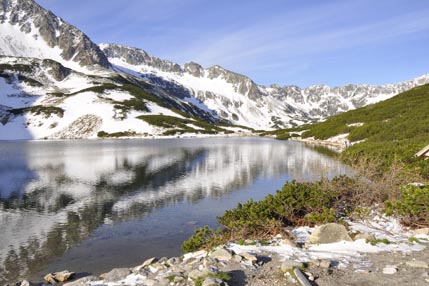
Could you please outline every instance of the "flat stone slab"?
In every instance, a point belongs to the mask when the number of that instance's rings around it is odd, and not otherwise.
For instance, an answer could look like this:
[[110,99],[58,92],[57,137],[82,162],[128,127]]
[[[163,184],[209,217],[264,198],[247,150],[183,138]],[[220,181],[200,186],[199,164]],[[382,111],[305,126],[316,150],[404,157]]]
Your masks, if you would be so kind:
[[429,266],[428,262],[415,260],[416,261],[410,261],[406,262],[406,266],[408,267],[415,268],[427,268],[425,269],[429,268]]

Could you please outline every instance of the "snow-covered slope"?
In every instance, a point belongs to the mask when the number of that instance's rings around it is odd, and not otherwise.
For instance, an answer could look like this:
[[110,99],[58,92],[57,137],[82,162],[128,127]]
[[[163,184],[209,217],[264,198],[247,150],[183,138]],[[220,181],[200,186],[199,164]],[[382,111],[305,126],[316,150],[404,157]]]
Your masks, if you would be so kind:
[[[167,127],[176,128],[175,121],[185,120],[183,115],[187,113],[198,115],[207,121],[216,122],[216,118],[195,106],[165,94],[144,82],[112,72],[107,76],[105,71],[102,77],[88,75],[71,70],[52,60],[44,60],[28,58],[0,57],[0,140],[21,139],[45,139],[95,138],[103,132],[101,136],[144,136],[160,135],[169,129],[158,124],[151,124],[144,118],[137,117],[158,115],[174,121]],[[186,119],[188,125],[194,124],[201,125],[201,120],[196,119]],[[187,125],[186,132],[198,131]],[[210,133],[210,127],[199,132]],[[151,90],[153,94],[146,92]]]
[[397,94],[419,85],[429,83],[429,74],[406,82],[381,86],[367,85],[348,85],[340,87],[331,87],[324,85],[315,85],[302,89],[296,86],[282,86],[273,85],[268,87],[258,85],[247,77],[227,70],[219,66],[215,66],[205,69],[200,65],[192,62],[181,66],[175,63],[154,57],[139,49],[113,44],[101,44],[100,47],[107,56],[110,62],[115,65],[117,69],[137,73],[151,82],[165,89],[170,89],[178,96],[192,100],[199,100],[222,117],[235,124],[245,125],[258,129],[266,129],[290,126],[303,123],[322,120],[336,114],[390,98]]

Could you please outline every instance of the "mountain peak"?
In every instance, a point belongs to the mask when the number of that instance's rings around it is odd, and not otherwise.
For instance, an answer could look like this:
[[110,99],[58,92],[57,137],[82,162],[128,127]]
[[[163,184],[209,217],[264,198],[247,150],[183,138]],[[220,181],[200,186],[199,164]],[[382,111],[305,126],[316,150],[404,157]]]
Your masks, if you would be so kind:
[[84,71],[98,67],[108,68],[110,65],[106,57],[100,49],[90,40],[88,36],[76,28],[42,7],[32,0],[11,0],[13,1],[2,0],[0,6],[0,32],[3,36],[0,40],[0,54],[4,55],[22,57],[30,57],[43,59],[48,58],[60,62],[64,65],[80,71]]

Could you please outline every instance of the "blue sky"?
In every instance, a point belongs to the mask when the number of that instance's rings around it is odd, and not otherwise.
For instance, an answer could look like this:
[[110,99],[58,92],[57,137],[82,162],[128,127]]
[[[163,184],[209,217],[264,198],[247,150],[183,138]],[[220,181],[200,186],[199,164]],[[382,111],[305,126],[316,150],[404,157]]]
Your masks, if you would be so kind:
[[335,86],[351,83],[381,84],[398,82],[429,73],[429,1],[424,0],[270,0],[74,0],[35,0],[41,5],[82,30],[96,43],[117,43],[141,48],[156,56],[182,64],[193,60],[207,67],[217,64],[250,77],[259,84],[268,85],[274,83],[282,85],[293,84],[303,87],[314,84],[327,84]]

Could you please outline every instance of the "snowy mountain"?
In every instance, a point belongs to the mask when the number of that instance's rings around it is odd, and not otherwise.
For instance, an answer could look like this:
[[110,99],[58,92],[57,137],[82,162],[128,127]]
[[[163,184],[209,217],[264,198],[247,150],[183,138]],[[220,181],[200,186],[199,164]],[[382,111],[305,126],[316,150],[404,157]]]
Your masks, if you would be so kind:
[[96,45],[82,32],[31,0],[0,0],[0,139],[62,139],[75,138],[176,136],[182,134],[225,134],[239,132],[251,132],[249,128],[260,129],[269,129],[299,125],[305,123],[323,120],[332,115],[386,99],[421,84],[429,83],[429,75],[401,83],[382,86],[362,85],[350,85],[332,88],[324,85],[317,85],[302,89],[296,86],[260,86],[247,77],[227,70],[219,66],[214,66],[207,69],[196,63],[178,64],[152,56],[140,49],[111,44]]
[[340,87],[331,87],[324,85],[315,85],[302,89],[293,85],[281,87],[277,85],[265,86],[258,85],[249,78],[225,69],[219,66],[215,66],[205,69],[200,65],[192,62],[182,66],[150,55],[142,50],[134,48],[111,44],[100,44],[101,49],[107,56],[109,60],[118,70],[134,72],[156,85],[179,92],[181,97],[194,97],[201,101],[209,108],[213,110],[223,118],[235,124],[245,125],[257,129],[265,129],[294,126],[313,121],[319,121],[333,115],[387,99],[416,86],[429,83],[429,74],[420,77],[406,82],[381,86],[367,85],[348,85]]
[[51,12],[44,9],[32,0],[0,0],[0,55],[14,56],[19,57],[30,57],[44,59],[51,59],[59,62],[65,66],[80,71],[86,71],[88,68],[93,69],[99,67],[109,68],[109,64],[105,56],[95,44],[83,33],[75,27],[67,23],[60,18],[56,16]]
[[[196,133],[230,132],[206,122],[215,123],[219,121],[215,116],[183,100],[171,96],[142,80],[129,76],[107,71],[103,72],[103,76],[89,75],[72,70],[53,60],[28,58],[23,58],[0,56],[0,139],[59,139],[134,136],[141,136],[162,135],[167,129],[176,129],[179,133],[184,130]],[[158,122],[160,118],[171,121],[168,126],[162,122]]]

